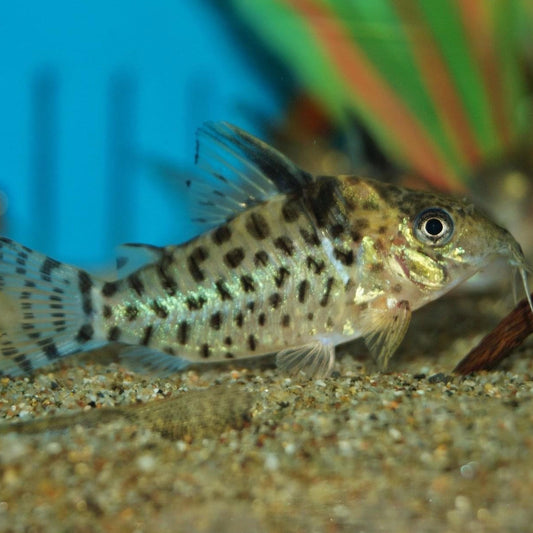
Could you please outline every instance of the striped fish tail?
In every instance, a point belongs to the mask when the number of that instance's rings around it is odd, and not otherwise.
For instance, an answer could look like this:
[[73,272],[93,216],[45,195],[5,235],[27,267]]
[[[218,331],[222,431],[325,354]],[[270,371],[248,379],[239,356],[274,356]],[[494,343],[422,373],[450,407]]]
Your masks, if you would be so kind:
[[93,299],[92,294],[95,283],[87,272],[59,262],[8,239],[0,236],[0,375],[16,376],[26,374],[72,353],[93,348],[105,343],[94,339],[93,316]]

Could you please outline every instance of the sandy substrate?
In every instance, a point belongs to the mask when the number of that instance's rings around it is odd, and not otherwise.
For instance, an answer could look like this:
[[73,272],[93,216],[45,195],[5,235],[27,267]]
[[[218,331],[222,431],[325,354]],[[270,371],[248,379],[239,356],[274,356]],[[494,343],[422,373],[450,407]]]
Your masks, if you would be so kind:
[[[58,425],[18,426],[19,431],[0,435],[0,531],[27,532],[106,531],[267,532],[412,531],[520,532],[533,530],[533,455],[533,348],[526,346],[498,371],[460,378],[450,375],[453,366],[509,308],[491,298],[459,297],[438,302],[417,316],[405,341],[387,373],[379,373],[359,342],[346,348],[330,378],[312,381],[288,376],[272,368],[193,370],[166,380],[140,375],[95,355],[83,364],[76,358],[28,378],[0,380],[0,415],[5,423],[69,415]],[[142,409],[156,403],[172,409]]]

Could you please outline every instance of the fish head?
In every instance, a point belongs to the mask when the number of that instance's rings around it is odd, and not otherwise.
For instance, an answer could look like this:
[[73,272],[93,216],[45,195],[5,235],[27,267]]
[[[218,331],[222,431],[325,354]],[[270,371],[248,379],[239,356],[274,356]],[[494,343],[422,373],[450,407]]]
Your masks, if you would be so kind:
[[396,232],[392,239],[390,259],[395,262],[396,271],[404,280],[408,280],[419,288],[425,295],[421,300],[420,305],[436,298],[472,276],[486,266],[498,256],[504,257],[510,265],[517,268],[520,273],[529,301],[530,299],[526,276],[530,269],[527,264],[520,246],[508,231],[494,222],[483,212],[466,199],[461,199],[433,193],[405,190],[395,206],[390,207],[398,212]]

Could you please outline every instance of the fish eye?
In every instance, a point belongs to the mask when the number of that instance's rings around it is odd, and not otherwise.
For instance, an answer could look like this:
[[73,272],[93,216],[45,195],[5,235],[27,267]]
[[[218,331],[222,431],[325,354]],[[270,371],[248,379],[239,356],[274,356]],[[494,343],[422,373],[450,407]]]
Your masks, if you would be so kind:
[[416,217],[414,223],[414,235],[421,243],[437,246],[444,246],[451,238],[454,231],[454,226],[453,219],[447,211],[441,208],[436,207],[433,207],[422,210]]

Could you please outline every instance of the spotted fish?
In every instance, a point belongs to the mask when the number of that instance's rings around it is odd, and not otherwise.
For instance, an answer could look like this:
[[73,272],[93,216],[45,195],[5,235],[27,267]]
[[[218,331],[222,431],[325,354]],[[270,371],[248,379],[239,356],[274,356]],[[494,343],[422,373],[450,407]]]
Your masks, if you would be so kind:
[[197,163],[205,170],[205,178],[186,182],[198,199],[198,220],[209,227],[203,234],[181,245],[164,247],[125,245],[129,262],[122,258],[117,281],[100,280],[81,270],[54,260],[3,237],[0,243],[0,373],[13,376],[28,373],[68,355],[113,342],[124,344],[123,356],[141,368],[170,373],[186,368],[192,362],[211,362],[276,353],[279,366],[323,376],[331,370],[337,345],[362,336],[380,364],[384,367],[406,333],[412,311],[442,295],[486,265],[495,256],[503,256],[520,271],[526,289],[526,264],[520,246],[506,230],[496,225],[469,202],[434,193],[415,191],[355,176],[314,176],[300,169],[273,148],[228,123],[208,123],[198,133]]

